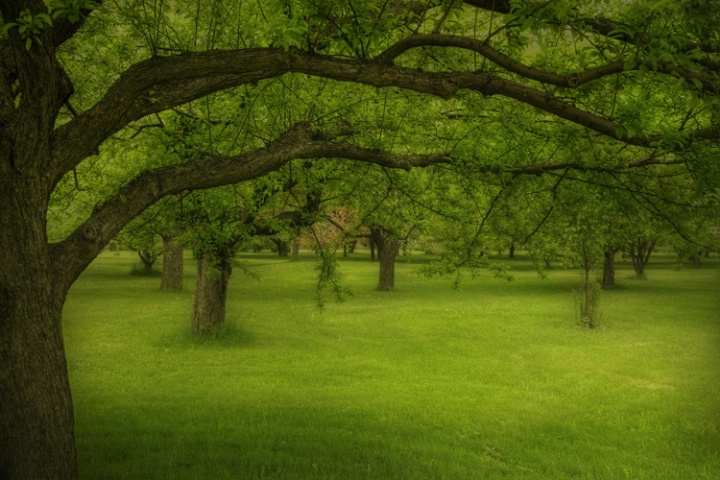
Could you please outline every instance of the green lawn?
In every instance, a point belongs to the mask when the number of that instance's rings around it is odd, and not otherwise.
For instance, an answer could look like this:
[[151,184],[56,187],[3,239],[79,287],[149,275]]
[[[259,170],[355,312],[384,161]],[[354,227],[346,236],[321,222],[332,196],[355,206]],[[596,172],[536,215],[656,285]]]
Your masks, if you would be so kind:
[[249,268],[260,277],[252,280],[238,271],[231,281],[227,330],[216,340],[194,340],[189,333],[194,265],[186,263],[187,291],[175,293],[158,292],[159,280],[128,275],[135,258],[130,253],[105,253],[87,270],[70,292],[64,316],[64,331],[76,413],[76,431],[81,479],[239,479],[243,478],[322,479],[716,479],[720,476],[720,269],[716,259],[699,269],[674,270],[668,257],[649,266],[647,281],[632,280],[626,265],[616,273],[624,288],[603,294],[600,328],[590,331],[576,324],[574,290],[579,288],[580,272],[553,269],[543,281],[521,260],[512,261],[514,282],[493,278],[490,273],[463,282],[459,290],[452,290],[449,279],[429,279],[415,275],[422,257],[399,260],[395,292],[376,292],[377,264],[356,260],[341,263],[344,279],[355,295],[339,306],[329,300],[323,313],[315,308],[313,258],[291,263],[268,254],[245,255]]

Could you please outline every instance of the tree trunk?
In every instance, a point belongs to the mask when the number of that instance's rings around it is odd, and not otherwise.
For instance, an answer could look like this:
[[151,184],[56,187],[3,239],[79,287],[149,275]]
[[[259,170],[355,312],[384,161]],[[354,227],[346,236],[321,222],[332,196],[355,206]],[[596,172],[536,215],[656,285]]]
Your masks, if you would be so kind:
[[277,248],[278,256],[281,257],[288,257],[289,255],[289,250],[290,250],[288,242],[284,240],[276,239],[271,240],[274,242]]
[[400,243],[397,239],[387,239],[382,246],[383,247],[378,246],[379,269],[379,281],[378,290],[387,291],[394,289],[395,271],[395,260],[399,253]]
[[509,251],[508,256],[509,259],[513,259],[515,256],[515,247],[514,243],[511,243],[509,247]]
[[180,243],[176,241],[176,237],[172,235],[162,235],[163,247],[163,261],[162,265],[161,290],[183,290],[183,269],[184,265],[183,254],[183,247]]
[[645,275],[644,270],[655,247],[655,241],[642,238],[638,238],[635,242],[629,245],[627,249],[632,260],[635,273],[638,278],[643,278]]
[[291,258],[293,261],[297,261],[299,259],[300,241],[296,239],[293,243],[292,246],[292,254]]
[[607,249],[604,253],[603,273],[602,280],[602,289],[611,289],[615,287],[615,269],[614,262],[617,251],[616,249]]
[[370,253],[371,261],[375,261],[376,259],[376,246],[375,242],[371,239],[368,243],[369,243]]
[[201,334],[211,333],[224,325],[226,308],[227,288],[232,269],[232,259],[220,259],[216,264],[219,268],[213,267],[212,263],[206,255],[198,257],[197,278],[191,324],[192,333]]
[[44,186],[35,184],[36,178],[25,179],[13,174],[12,186],[7,185],[10,175],[0,172],[0,309],[0,478],[4,480],[49,479],[73,479],[77,477],[72,405],[61,328],[61,312],[69,282],[64,278],[55,278],[51,266],[46,235],[45,211],[47,204],[42,194]]
[[590,280],[590,276],[591,266],[586,263],[584,267],[584,276],[583,283],[584,291],[583,314],[582,314],[585,325],[589,328],[594,328],[593,316],[592,307],[592,290]]
[[377,255],[379,262],[379,278],[378,289],[382,291],[388,291],[394,289],[395,260],[399,253],[401,243],[392,232],[384,228],[371,228],[371,244],[375,244],[377,248]]
[[141,261],[143,265],[143,272],[146,274],[150,274],[157,258],[152,251],[144,249],[140,249],[142,250],[138,250],[138,254]]

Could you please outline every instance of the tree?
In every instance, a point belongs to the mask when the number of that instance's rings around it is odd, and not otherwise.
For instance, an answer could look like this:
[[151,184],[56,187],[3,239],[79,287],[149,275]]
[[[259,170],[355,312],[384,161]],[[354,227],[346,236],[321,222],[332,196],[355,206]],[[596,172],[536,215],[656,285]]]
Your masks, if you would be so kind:
[[[157,9],[137,8],[136,2],[54,1],[0,0],[3,32],[0,42],[0,237],[0,405],[0,475],[4,478],[76,478],[72,406],[61,331],[61,310],[69,288],[90,262],[126,224],[158,199],[185,191],[241,182],[274,171],[293,159],[346,158],[400,169],[458,161],[457,151],[432,148],[432,135],[411,150],[344,140],[335,133],[340,119],[309,116],[276,135],[259,134],[226,153],[200,156],[170,165],[156,165],[149,159],[123,179],[65,237],[48,242],[48,208],[54,191],[98,153],[107,152],[111,137],[127,136],[153,123],[155,115],[222,90],[238,95],[261,88],[265,80],[286,75],[306,75],[373,87],[395,87],[449,101],[465,96],[491,96],[490,104],[514,102],[520,111],[536,108],[573,129],[597,132],[637,150],[639,160],[626,164],[598,163],[592,167],[621,172],[651,164],[704,163],[702,149],[718,149],[718,86],[713,73],[718,67],[718,11],[712,1],[634,4],[585,2],[515,3],[504,1],[467,0],[445,8],[434,3],[387,2],[387,9],[368,1],[337,5],[324,2],[273,2],[240,11],[240,3],[198,2],[199,12],[190,19],[175,14],[172,0]],[[538,174],[583,166],[536,162],[520,166],[483,165],[481,157],[469,156],[464,159],[491,173]],[[534,63],[532,37],[573,55],[555,55],[559,62]],[[655,113],[653,123],[631,114],[642,107]],[[607,90],[616,87],[613,106],[607,104]],[[654,94],[646,100],[638,95],[644,90]]]
[[160,290],[183,290],[184,257],[184,249],[178,238],[180,234],[176,231],[172,230],[167,230],[160,234],[163,244],[163,255]]

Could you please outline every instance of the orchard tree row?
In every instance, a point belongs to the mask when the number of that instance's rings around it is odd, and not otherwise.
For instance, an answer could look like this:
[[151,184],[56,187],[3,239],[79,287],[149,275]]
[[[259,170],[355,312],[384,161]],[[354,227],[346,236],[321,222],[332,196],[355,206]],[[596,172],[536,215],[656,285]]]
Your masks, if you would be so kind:
[[549,1],[479,0],[287,0],[225,2],[218,0],[0,0],[0,364],[0,479],[77,478],[72,406],[61,328],[61,315],[68,289],[93,259],[140,214],[167,216],[166,238],[173,243],[173,221],[182,220],[193,233],[198,262],[220,271],[245,236],[311,226],[330,204],[360,214],[383,254],[394,253],[399,241],[425,225],[444,226],[445,269],[471,266],[480,261],[489,232],[506,232],[516,243],[538,251],[573,241],[581,262],[612,251],[618,232],[636,233],[656,222],[674,230],[688,245],[705,246],[708,222],[715,222],[720,174],[720,8],[716,0],[553,0]]

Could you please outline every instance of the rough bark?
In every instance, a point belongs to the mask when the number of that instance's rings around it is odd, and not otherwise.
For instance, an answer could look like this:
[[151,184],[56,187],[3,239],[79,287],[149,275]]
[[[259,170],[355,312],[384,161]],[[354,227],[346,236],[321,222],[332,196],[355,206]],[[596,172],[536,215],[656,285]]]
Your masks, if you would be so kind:
[[45,233],[45,203],[36,190],[43,187],[35,182],[36,178],[13,178],[0,174],[0,281],[0,412],[0,479],[71,479],[76,477],[76,457],[74,444],[73,413],[61,328],[61,312],[66,292],[64,281],[53,277]]
[[183,269],[184,265],[183,256],[183,246],[176,240],[176,236],[170,234],[161,236],[163,243],[163,257],[161,283],[160,290],[183,290]]
[[232,270],[231,259],[216,259],[212,261],[206,256],[199,256],[197,270],[197,282],[195,290],[191,326],[192,333],[203,334],[211,333],[224,325],[226,308],[227,288]]

